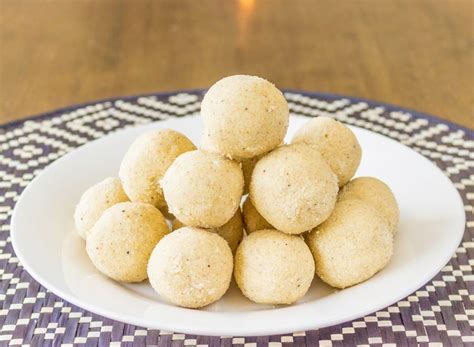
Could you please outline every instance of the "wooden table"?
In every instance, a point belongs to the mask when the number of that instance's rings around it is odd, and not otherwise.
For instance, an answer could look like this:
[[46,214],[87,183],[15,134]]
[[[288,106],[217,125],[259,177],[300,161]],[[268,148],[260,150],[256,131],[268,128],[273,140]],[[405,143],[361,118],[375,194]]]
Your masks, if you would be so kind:
[[469,0],[435,1],[387,0],[375,1],[291,1],[251,0],[229,1],[218,0],[122,1],[0,0],[0,124],[70,104],[113,96],[209,86],[223,76],[239,73],[254,74],[265,77],[283,88],[331,92],[374,99],[423,111],[474,128],[473,13],[474,2]]

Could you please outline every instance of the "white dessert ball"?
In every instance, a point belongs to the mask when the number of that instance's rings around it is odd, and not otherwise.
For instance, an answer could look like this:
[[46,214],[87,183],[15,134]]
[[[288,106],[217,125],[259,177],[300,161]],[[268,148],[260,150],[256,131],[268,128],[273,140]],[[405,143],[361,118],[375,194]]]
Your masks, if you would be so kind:
[[129,200],[122,187],[122,185],[119,179],[115,177],[109,177],[91,187],[84,192],[79,201],[75,209],[74,218],[76,229],[79,235],[85,240],[89,231],[105,210],[114,205],[121,202],[125,202]]
[[152,251],[155,246],[169,231],[165,220],[161,212],[152,205],[143,203],[124,202],[115,205],[106,210],[92,228],[87,238],[86,250],[94,266],[101,272],[114,280],[126,282],[139,282],[147,279],[147,264]]
[[346,184],[354,175],[360,163],[362,153],[361,148],[354,133],[346,126],[342,123],[328,117],[318,117],[309,121],[298,130],[292,139],[292,143],[308,143],[314,145],[320,152],[323,158],[337,176],[339,186]]
[[387,265],[393,253],[393,236],[388,221],[370,205],[361,200],[349,199],[338,202],[331,216],[322,224],[310,232],[307,238],[307,242],[313,254],[316,265],[316,272],[322,280],[333,287],[345,288],[367,280]]
[[125,155],[121,163],[119,171],[119,176],[122,182],[124,189],[131,201],[149,203],[165,211],[166,207],[162,190],[159,185],[159,181],[176,158],[182,153],[196,149],[193,143],[184,135],[176,131],[168,129],[156,129],[148,132],[138,137],[132,144]]
[[[235,252],[243,237],[243,228],[242,215],[240,209],[237,210],[233,217],[226,223],[220,227],[206,230],[216,233],[225,239],[228,243],[233,253]],[[175,218],[174,218],[172,222],[173,231],[179,229],[185,226],[182,222]]]
[[249,234],[255,231],[266,229],[274,229],[274,227],[264,219],[254,206],[251,201],[248,195],[243,204],[242,209],[242,213],[246,232]]
[[212,143],[220,153],[235,159],[251,158],[271,150],[282,142],[287,130],[289,117],[289,110],[287,102],[282,93],[271,83],[260,77],[244,75],[237,75],[224,78],[214,84],[207,92],[202,102],[201,113],[207,133]]
[[218,149],[214,143],[213,143],[212,139],[206,129],[204,129],[204,130],[201,137],[200,149],[210,152],[217,153],[219,153]]
[[241,165],[244,177],[244,194],[247,194],[249,191],[249,187],[251,179],[252,174],[256,164],[260,158],[259,156],[251,158],[242,160]]
[[392,232],[396,233],[397,228],[399,221],[399,208],[394,195],[390,189],[385,183],[378,179],[373,177],[359,177],[352,180],[342,188],[338,196],[338,201],[348,199],[360,199],[370,204],[387,218]]
[[[253,170],[257,162],[263,155],[253,157],[239,160],[240,162],[244,177],[244,186],[243,195],[248,194],[249,190],[249,186]],[[210,152],[219,153],[217,147],[212,143],[212,139],[209,136],[206,130],[205,130],[202,136],[201,141],[201,149],[205,150]]]
[[308,247],[300,236],[288,235],[275,230],[259,230],[244,238],[236,252],[234,276],[239,287],[245,296],[256,303],[271,304],[291,304],[302,298],[308,290],[314,276],[315,265],[314,260]]
[[258,161],[253,172],[250,184],[250,197],[254,206],[263,217],[267,221],[278,230],[291,234],[299,234],[314,228],[328,218],[334,206],[337,197],[338,189],[337,178],[323,159],[315,147],[305,144],[294,144],[281,146],[268,154]]
[[199,308],[210,304],[221,298],[227,290],[231,281],[233,266],[233,258],[231,250],[227,242],[217,234],[199,228],[183,227],[171,233],[163,238],[154,249],[148,264],[148,274],[151,285],[160,295],[172,303],[181,306],[191,308]]
[[196,150],[180,155],[169,168],[161,181],[164,194],[170,212],[185,225],[206,228],[217,228],[228,222],[239,208],[244,184],[242,171],[238,163],[225,158],[220,155],[200,150]]

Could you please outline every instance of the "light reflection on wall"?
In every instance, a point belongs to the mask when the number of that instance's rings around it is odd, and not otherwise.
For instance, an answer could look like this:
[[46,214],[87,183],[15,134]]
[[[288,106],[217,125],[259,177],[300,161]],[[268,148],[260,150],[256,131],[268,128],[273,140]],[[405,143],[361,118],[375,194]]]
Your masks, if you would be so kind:
[[238,36],[237,45],[240,47],[245,46],[247,42],[248,35],[251,18],[252,18],[255,11],[255,6],[256,0],[238,0],[237,22],[238,26]]

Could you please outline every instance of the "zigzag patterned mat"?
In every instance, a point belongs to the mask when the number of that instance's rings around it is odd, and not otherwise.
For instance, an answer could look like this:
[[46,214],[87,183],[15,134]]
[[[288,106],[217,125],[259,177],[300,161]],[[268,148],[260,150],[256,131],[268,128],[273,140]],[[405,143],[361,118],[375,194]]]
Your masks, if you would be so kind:
[[474,214],[473,210],[474,192],[474,132],[419,113],[363,100],[330,95],[285,92],[292,113],[312,117],[323,115],[332,116],[344,122],[386,135],[414,149],[438,165],[453,182],[463,198],[467,219],[467,223],[463,241],[447,266],[429,283],[408,297],[385,309],[368,316],[333,327],[281,336],[255,337],[214,337],[198,336],[147,329],[110,320],[83,310],[64,301],[41,286],[27,274],[15,256],[9,236],[10,218],[16,200],[23,189],[43,168],[69,151],[87,142],[123,128],[174,117],[179,117],[199,113],[202,90],[175,93],[150,95],[109,100],[63,109],[24,121],[7,124],[0,128],[0,345],[22,346],[70,346],[74,345],[99,346],[115,345],[202,346],[267,346],[308,345],[335,346],[352,345],[389,346],[404,345],[454,346],[474,344]]

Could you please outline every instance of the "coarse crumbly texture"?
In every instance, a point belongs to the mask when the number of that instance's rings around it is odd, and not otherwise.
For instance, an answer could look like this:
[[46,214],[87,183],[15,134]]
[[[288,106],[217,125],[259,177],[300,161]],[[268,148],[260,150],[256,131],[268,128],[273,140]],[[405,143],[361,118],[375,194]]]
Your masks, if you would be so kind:
[[337,178],[323,159],[316,148],[307,144],[295,144],[281,146],[260,159],[255,166],[250,184],[250,197],[254,206],[265,219],[278,230],[291,234],[299,234],[314,228],[328,218],[334,206],[338,191]]
[[219,153],[218,149],[214,143],[213,143],[212,139],[209,135],[207,130],[205,129],[204,129],[201,136],[200,149],[204,150],[205,151],[216,153]]
[[147,279],[147,264],[152,251],[155,246],[169,231],[165,220],[160,211],[150,204],[126,202],[117,204],[106,210],[95,224],[88,235],[86,249],[90,259],[98,270],[114,280],[126,282],[139,282]]
[[180,155],[169,168],[161,181],[161,185],[170,212],[185,225],[206,228],[217,228],[228,222],[236,212],[239,207],[243,189],[243,175],[239,163],[227,159],[220,155],[200,150],[196,150]]
[[237,250],[235,261],[234,276],[239,287],[245,296],[256,303],[269,304],[291,304],[302,298],[310,287],[314,275],[315,267],[314,260],[308,247],[300,236],[288,235],[275,230],[259,230],[244,238]]
[[248,195],[243,204],[242,209],[242,213],[246,232],[249,234],[255,231],[266,229],[274,229],[274,227],[264,219],[254,206],[251,201]]
[[172,303],[181,306],[191,308],[199,308],[210,304],[221,298],[229,287],[233,269],[233,258],[231,250],[227,242],[218,235],[199,228],[183,227],[171,233],[162,239],[154,249],[148,264],[148,274],[151,285],[160,295]]
[[252,174],[256,164],[261,157],[257,156],[252,158],[246,159],[241,160],[241,165],[244,177],[244,194],[248,194],[249,190],[249,187],[251,179]]
[[399,208],[394,195],[388,186],[382,181],[373,177],[358,177],[347,183],[341,190],[338,196],[338,201],[349,199],[354,199],[352,198],[363,200],[371,205],[388,219],[392,233],[396,233],[399,220]]
[[[244,177],[244,188],[243,195],[248,194],[250,182],[253,170],[255,166],[258,161],[264,154],[263,154],[250,158],[238,160],[240,161]],[[201,138],[201,149],[210,152],[219,153],[219,152],[215,144],[212,143],[212,140],[207,133],[205,129]]]
[[309,143],[315,146],[329,166],[338,177],[338,183],[340,187],[347,183],[354,175],[361,161],[362,151],[355,135],[349,128],[342,123],[328,117],[321,116],[310,120],[297,131],[292,140],[292,143]]
[[74,217],[76,229],[79,235],[85,240],[89,231],[105,210],[114,205],[121,202],[125,202],[129,200],[122,187],[122,185],[119,179],[115,177],[109,177],[91,187],[84,192],[79,201],[75,210]]
[[187,137],[180,133],[169,129],[156,129],[148,132],[138,137],[132,144],[122,160],[119,171],[119,176],[122,182],[124,189],[131,201],[148,203],[166,211],[166,205],[164,199],[162,190],[159,185],[159,181],[176,158],[181,154],[196,149],[194,145]]
[[369,204],[361,200],[349,199],[338,202],[331,216],[323,224],[311,231],[307,237],[307,242],[313,254],[316,265],[316,272],[322,280],[333,287],[346,288],[367,280],[387,265],[393,253],[393,236],[387,220]]
[[[233,253],[235,252],[243,237],[243,228],[242,215],[240,209],[237,210],[233,217],[226,223],[222,226],[217,228],[209,229],[205,229],[209,231],[216,233],[225,239],[228,243]],[[186,226],[176,218],[173,218],[172,225],[172,229],[176,230]]]
[[235,159],[251,158],[270,151],[282,142],[287,130],[289,118],[289,111],[287,101],[281,92],[271,83],[260,77],[244,75],[237,75],[224,78],[214,84],[205,95],[201,105],[201,113],[206,130],[206,134],[210,137],[210,143],[221,153]]

